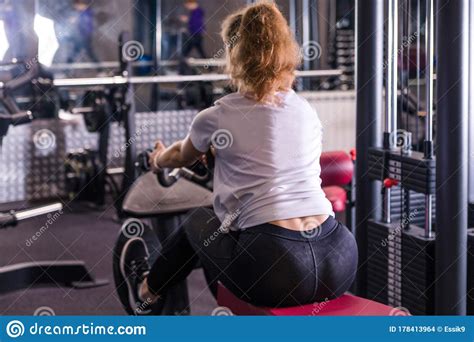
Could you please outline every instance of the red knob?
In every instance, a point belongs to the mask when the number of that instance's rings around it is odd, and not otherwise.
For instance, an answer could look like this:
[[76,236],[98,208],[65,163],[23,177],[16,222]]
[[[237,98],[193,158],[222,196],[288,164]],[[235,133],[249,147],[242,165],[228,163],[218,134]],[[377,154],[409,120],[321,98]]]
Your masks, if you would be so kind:
[[400,183],[397,180],[389,178],[386,178],[383,183],[385,188],[393,188],[391,187],[396,186]]
[[353,161],[356,161],[357,153],[356,154],[356,149],[351,149],[349,153]]

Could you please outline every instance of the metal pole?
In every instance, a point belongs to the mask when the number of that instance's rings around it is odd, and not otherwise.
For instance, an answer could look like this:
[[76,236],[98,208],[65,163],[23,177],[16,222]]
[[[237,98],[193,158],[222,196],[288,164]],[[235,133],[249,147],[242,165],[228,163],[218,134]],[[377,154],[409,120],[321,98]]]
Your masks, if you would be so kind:
[[161,16],[162,16],[162,5],[161,0],[156,0],[156,4],[155,21],[156,25],[155,30],[155,60],[157,68],[159,67],[159,63],[161,62],[162,58],[162,44],[161,46],[163,32]]
[[356,287],[357,293],[363,296],[367,295],[367,221],[372,218],[378,219],[376,207],[380,200],[380,188],[370,180],[367,174],[368,167],[368,148],[381,146],[381,137],[380,126],[383,109],[383,61],[384,21],[383,0],[356,0],[356,7],[356,55],[357,123],[356,148],[359,152],[356,164],[356,202],[365,204],[356,206],[356,226],[355,233],[359,249],[359,266]]
[[33,209],[21,210],[14,213],[15,218],[19,221],[24,220],[42,215],[49,214],[49,213],[61,211],[63,207],[62,203],[56,203],[45,206],[34,208]]
[[432,144],[433,137],[433,130],[432,126],[433,120],[433,86],[434,52],[434,8],[433,0],[427,0],[426,9],[426,19],[425,23],[426,31],[425,35],[426,53],[426,69],[425,73],[426,85],[426,106],[425,136],[426,134],[425,143],[425,155],[428,159],[432,157],[433,151],[427,146]]
[[[387,40],[387,53],[385,97],[385,125],[384,148],[391,149],[395,147],[397,128],[398,73],[398,0],[388,0],[388,12],[387,25],[388,29]],[[384,191],[384,202],[383,218],[384,222],[389,223],[391,222],[391,189],[387,188]]]
[[[155,54],[154,58],[155,66],[155,72],[158,73],[160,69],[162,58],[162,46],[163,30],[161,17],[162,17],[162,0],[155,0],[155,41],[154,39],[155,47]],[[156,111],[159,109],[160,95],[160,88],[158,84],[154,84],[152,88],[152,93],[153,95],[150,100],[150,108]]]
[[[309,8],[310,4],[309,0],[302,0],[302,44],[307,44],[309,43],[311,39],[310,26],[310,17]],[[304,70],[310,70],[310,60],[305,58],[304,63]]]
[[[310,11],[310,0],[302,0],[302,42],[303,46],[308,44],[312,44],[311,40],[311,34]],[[311,70],[311,58],[304,58],[303,63],[303,70]],[[308,90],[309,88],[309,83],[306,79],[303,82],[303,89]]]
[[[319,6],[320,4],[318,0],[310,0],[309,8],[310,18],[310,24],[311,30],[310,32],[312,41],[316,41],[323,45],[320,38],[319,21],[319,13],[320,9]],[[319,69],[322,56],[325,51],[321,49],[319,58],[316,59],[310,62],[310,70]]]
[[[53,83],[55,87],[89,87],[115,85],[134,84],[159,84],[166,83],[170,84],[177,83],[183,83],[203,81],[211,82],[224,81],[229,80],[230,76],[226,74],[203,74],[201,75],[182,75],[176,76],[172,75],[162,76],[130,76],[132,77],[121,76],[99,77],[87,78],[55,79]],[[297,78],[302,77],[315,77],[313,78],[322,77],[339,76],[343,73],[342,70],[335,69],[333,70],[319,70],[297,71],[295,74]]]
[[[425,158],[429,159],[433,158],[433,95],[434,61],[434,0],[427,0],[426,9],[426,16],[425,25],[426,31],[425,35],[426,67],[425,75],[426,83],[426,107],[425,130],[425,137],[424,150]],[[430,238],[432,235],[432,227],[433,195],[427,194],[425,197],[425,237]]]
[[[120,109],[122,116],[122,120],[125,131],[126,150],[125,159],[125,167],[120,194],[115,203],[119,216],[123,216],[122,205],[125,195],[136,178],[136,171],[135,164],[137,152],[137,147],[135,143],[131,143],[137,132],[136,127],[135,114],[136,110],[135,105],[135,96],[134,85],[130,83],[125,83],[120,90],[125,99],[124,107]],[[119,38],[119,55],[123,50],[122,48],[126,42],[130,40],[130,34],[127,32],[123,32]],[[125,63],[123,55],[120,55],[121,63],[124,63],[124,74],[128,75],[132,75],[132,67],[130,63]]]
[[468,193],[468,199],[469,203],[474,203],[474,43],[472,39],[474,38],[474,4],[470,3],[469,8],[469,77],[469,126],[468,130],[469,142],[469,159],[468,176],[469,180]]
[[436,191],[437,201],[436,230],[437,234],[436,239],[436,315],[466,315],[467,264],[467,190],[468,180],[467,174],[468,136],[467,132],[468,106],[468,72],[469,68],[468,49],[468,28],[469,0],[452,1],[448,0],[437,0],[437,90],[436,94],[437,112],[437,136]]
[[295,35],[296,37],[296,28],[297,27],[296,20],[297,17],[296,12],[296,0],[289,0],[289,24],[292,31]]
[[[397,118],[398,74],[398,0],[388,0],[388,11],[387,26],[388,30],[387,39],[388,40],[387,47],[387,62],[386,67],[387,71],[386,76],[387,80],[386,85],[385,122],[385,132],[390,135],[397,130]],[[395,139],[389,139],[385,142],[389,149],[394,147]]]
[[420,80],[421,58],[421,53],[420,55],[421,47],[421,6],[420,1],[416,1],[417,7],[416,11],[418,12],[416,16],[417,20],[417,28],[416,63],[416,76],[417,98],[417,114],[416,112],[417,117],[415,131],[416,129],[415,138],[416,142],[416,146],[417,152],[419,149],[419,136],[418,131],[419,123],[418,125],[419,120],[418,120],[420,113],[421,93]]

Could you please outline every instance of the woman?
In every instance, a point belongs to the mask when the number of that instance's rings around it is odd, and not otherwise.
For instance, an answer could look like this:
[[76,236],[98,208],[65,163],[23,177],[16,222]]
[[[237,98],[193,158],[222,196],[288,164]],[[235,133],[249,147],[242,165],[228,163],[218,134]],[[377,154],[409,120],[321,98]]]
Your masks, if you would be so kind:
[[[131,308],[156,301],[173,285],[186,278],[199,260],[204,267],[211,290],[215,291],[216,281],[220,282],[240,298],[255,305],[276,307],[300,305],[335,298],[343,294],[353,282],[357,265],[357,249],[355,241],[348,229],[334,219],[331,206],[321,187],[319,158],[321,153],[322,131],[321,123],[311,106],[291,89],[295,71],[300,61],[299,49],[285,19],[276,6],[267,2],[251,6],[225,21],[223,33],[227,48],[229,73],[239,92],[222,97],[214,106],[198,114],[192,124],[187,138],[167,148],[159,141],[150,159],[154,169],[183,167],[192,164],[213,146],[216,156],[214,175],[214,211],[203,207],[192,212],[181,229],[150,268],[146,262],[148,253],[144,241],[139,238],[128,241],[121,257],[122,272],[129,288]],[[239,38],[233,43],[228,43],[231,36]]]

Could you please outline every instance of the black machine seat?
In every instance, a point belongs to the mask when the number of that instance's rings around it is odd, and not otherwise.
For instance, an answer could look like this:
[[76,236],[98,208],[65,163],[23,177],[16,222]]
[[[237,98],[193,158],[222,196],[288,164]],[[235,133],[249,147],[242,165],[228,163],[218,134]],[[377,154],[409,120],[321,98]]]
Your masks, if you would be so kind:
[[164,187],[157,182],[157,177],[153,172],[148,172],[137,179],[130,189],[125,198],[123,204],[123,211],[129,215],[140,217],[149,217],[164,214],[188,211],[194,208],[201,207],[212,207],[212,192],[184,178],[180,178],[176,183],[169,187]]

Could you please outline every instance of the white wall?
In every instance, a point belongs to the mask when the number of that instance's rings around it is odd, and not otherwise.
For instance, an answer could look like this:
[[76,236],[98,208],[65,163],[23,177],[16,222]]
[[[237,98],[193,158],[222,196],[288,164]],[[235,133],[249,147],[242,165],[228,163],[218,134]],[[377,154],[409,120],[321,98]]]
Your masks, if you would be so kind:
[[302,92],[301,95],[307,99],[312,106],[317,112],[324,128],[323,143],[323,151],[343,150],[348,152],[355,147],[356,137],[356,108],[355,91],[332,91],[330,92]]

